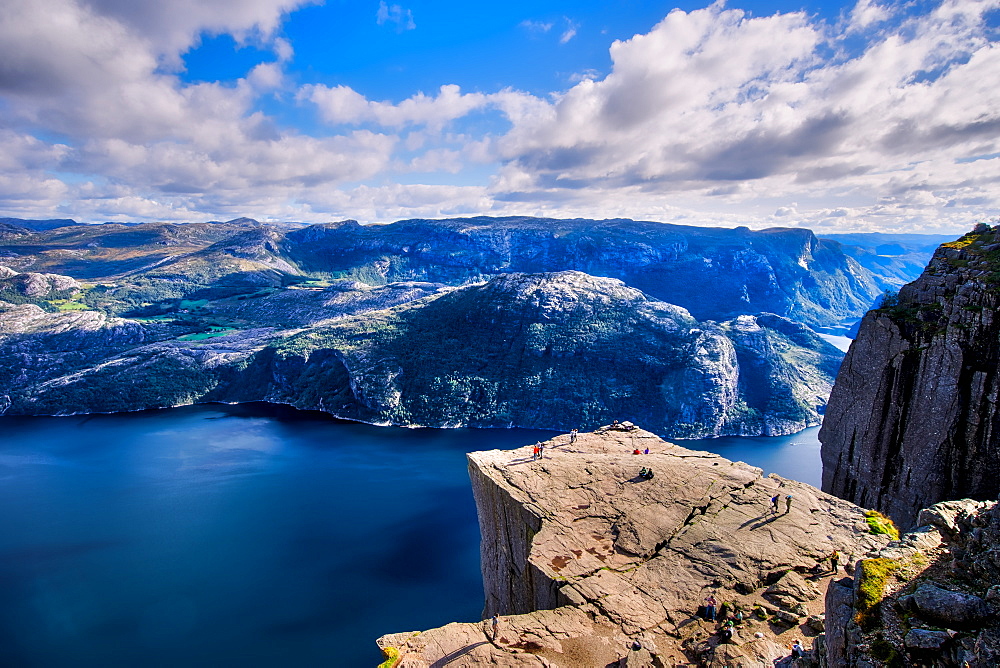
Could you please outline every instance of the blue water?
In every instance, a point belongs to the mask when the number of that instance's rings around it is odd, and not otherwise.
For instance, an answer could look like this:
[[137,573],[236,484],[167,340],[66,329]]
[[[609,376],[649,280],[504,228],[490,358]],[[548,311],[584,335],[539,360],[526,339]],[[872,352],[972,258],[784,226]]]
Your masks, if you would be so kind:
[[[383,633],[430,628],[455,620],[478,620],[483,603],[478,558],[479,533],[463,454],[471,450],[515,447],[552,435],[536,430],[406,430],[344,423],[319,414],[257,404],[241,406],[201,406],[131,414],[70,417],[0,418],[0,665],[24,667],[205,666],[375,666],[382,660],[373,640]],[[819,478],[818,446],[813,429],[789,438],[717,440],[685,443],[817,485]]]

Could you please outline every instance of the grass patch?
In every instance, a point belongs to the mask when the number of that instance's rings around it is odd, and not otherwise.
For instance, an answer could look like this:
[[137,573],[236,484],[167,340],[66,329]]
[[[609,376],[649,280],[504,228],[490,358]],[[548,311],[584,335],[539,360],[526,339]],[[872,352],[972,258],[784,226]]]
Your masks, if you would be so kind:
[[209,331],[193,333],[177,337],[177,341],[199,341],[224,336],[237,330],[235,328],[227,327],[218,327],[212,326]]
[[400,655],[399,650],[393,647],[386,647],[382,649],[383,653],[386,657],[385,661],[379,664],[378,668],[394,668],[400,660]]
[[856,602],[856,620],[864,629],[869,630],[873,626],[875,618],[873,613],[876,607],[883,599],[886,585],[888,580],[901,566],[900,562],[894,559],[876,558],[861,560],[860,565],[860,570],[858,590],[858,598]]
[[90,308],[87,304],[71,299],[56,299],[54,300],[49,300],[50,305],[51,304],[60,311],[77,311],[90,310]]
[[878,535],[887,535],[893,540],[899,540],[900,533],[892,520],[875,510],[869,510],[864,513],[870,533]]
[[209,299],[198,299],[196,300],[182,299],[179,304],[179,308],[186,309],[193,309],[203,307],[209,303]]

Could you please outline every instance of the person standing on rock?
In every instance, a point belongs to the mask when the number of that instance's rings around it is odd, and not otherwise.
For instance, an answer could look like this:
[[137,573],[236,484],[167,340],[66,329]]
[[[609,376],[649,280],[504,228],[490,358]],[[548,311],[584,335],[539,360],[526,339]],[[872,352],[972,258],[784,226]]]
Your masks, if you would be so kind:
[[545,458],[544,457],[544,451],[545,447],[544,444],[539,443],[539,459]]
[[778,512],[779,495],[776,494],[770,498],[771,512],[777,514]]
[[570,435],[570,444],[575,443],[576,440],[578,435],[578,429],[575,428],[571,430]]
[[793,497],[790,494],[785,496],[786,509],[785,514],[789,513],[791,508],[792,502]]
[[717,601],[711,593],[705,600],[705,614],[706,620],[714,622],[716,619],[716,611]]
[[535,446],[533,448],[533,455],[532,459],[533,461],[538,459],[539,455],[540,448],[539,447],[540,443],[536,442]]
[[495,643],[498,637],[499,617],[496,613],[492,618],[492,623],[491,623],[493,635],[493,642]]
[[831,571],[833,573],[838,573],[840,554],[838,550],[834,550],[831,554],[829,558],[830,559]]

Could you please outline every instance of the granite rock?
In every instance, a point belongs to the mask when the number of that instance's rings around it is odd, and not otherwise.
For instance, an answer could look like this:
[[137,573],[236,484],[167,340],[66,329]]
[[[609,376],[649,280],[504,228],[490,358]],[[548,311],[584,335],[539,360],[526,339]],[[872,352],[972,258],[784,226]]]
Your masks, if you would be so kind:
[[[668,665],[691,660],[698,665],[767,665],[786,654],[791,641],[782,633],[814,633],[800,621],[821,609],[820,598],[826,583],[821,560],[835,548],[858,559],[883,547],[888,539],[868,532],[862,509],[810,487],[710,453],[684,449],[642,430],[604,429],[580,435],[574,444],[564,435],[546,442],[545,459],[533,460],[529,449],[470,453],[470,475],[480,517],[482,567],[486,597],[484,617],[501,614],[502,643],[484,641],[482,625],[458,624],[427,631],[397,646],[407,657],[430,664],[463,651],[483,665],[603,666],[626,657],[632,642],[637,639]],[[711,593],[730,611],[737,607],[749,613],[769,589],[807,614],[792,616],[792,631],[748,616],[732,642],[722,643],[717,625],[696,618],[695,611]],[[797,502],[788,514],[771,514],[768,499],[778,492],[793,494]],[[640,467],[650,467],[657,473],[651,480],[638,477]],[[649,447],[649,455],[629,454]]]

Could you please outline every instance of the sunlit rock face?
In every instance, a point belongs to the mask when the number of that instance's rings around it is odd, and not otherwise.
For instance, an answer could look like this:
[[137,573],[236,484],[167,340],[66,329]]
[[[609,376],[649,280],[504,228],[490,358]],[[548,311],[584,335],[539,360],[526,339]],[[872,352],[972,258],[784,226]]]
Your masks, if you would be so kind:
[[[474,665],[519,666],[576,666],[639,665],[763,665],[788,655],[787,645],[823,607],[823,592],[832,575],[824,559],[836,548],[846,561],[870,556],[889,542],[887,537],[870,534],[861,508],[804,484],[774,476],[763,476],[759,469],[709,453],[685,449],[639,429],[605,427],[572,440],[567,433],[546,441],[543,459],[532,459],[531,447],[470,453],[469,468],[482,534],[481,557],[485,594],[484,618],[501,615],[496,636],[490,624],[468,620],[420,633],[398,633],[380,638],[380,645],[400,651],[406,666],[431,666],[458,654]],[[737,605],[748,615],[729,644],[716,635],[717,625],[697,619],[695,612],[711,592],[731,615]],[[771,511],[769,499],[776,494],[782,499],[779,512]],[[654,469],[653,478],[639,476],[640,466]],[[771,621],[751,615],[756,608]]]
[[1000,490],[1000,441],[996,427],[998,421],[997,398],[1000,388],[1000,319],[995,318],[1000,300],[998,289],[1000,233],[985,225],[957,241],[941,246],[920,278],[901,289],[897,298],[867,315],[841,369],[819,438],[823,441],[824,489],[855,502],[887,512],[903,526],[912,526],[920,509],[939,501],[969,497],[979,499],[995,498]]

